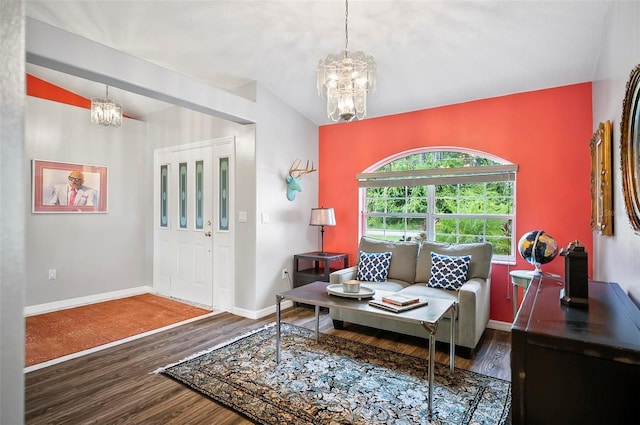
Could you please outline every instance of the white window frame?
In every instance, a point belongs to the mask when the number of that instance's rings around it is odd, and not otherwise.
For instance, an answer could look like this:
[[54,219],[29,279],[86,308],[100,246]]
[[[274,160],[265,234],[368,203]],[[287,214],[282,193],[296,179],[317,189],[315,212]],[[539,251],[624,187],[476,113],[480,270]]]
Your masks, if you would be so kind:
[[[366,218],[371,215],[366,213],[366,189],[370,187],[409,186],[426,186],[428,210],[426,214],[404,213],[393,216],[408,218],[423,218],[429,220],[430,224],[427,228],[427,240],[435,241],[435,220],[439,218],[461,219],[504,219],[511,220],[512,226],[510,255],[504,255],[494,254],[493,262],[500,263],[514,263],[517,243],[515,234],[516,216],[516,179],[517,165],[485,152],[468,149],[442,146],[429,148],[415,149],[398,153],[373,165],[362,173],[356,175],[359,185],[359,236],[366,234]],[[435,185],[440,184],[492,182],[492,181],[513,181],[513,213],[497,215],[475,214],[471,215],[451,214],[435,214]],[[444,151],[470,154],[491,160],[501,165],[452,169],[433,169],[393,172],[377,172],[378,169],[394,161],[405,157],[423,153],[442,152]],[[390,216],[385,214],[379,215]]]

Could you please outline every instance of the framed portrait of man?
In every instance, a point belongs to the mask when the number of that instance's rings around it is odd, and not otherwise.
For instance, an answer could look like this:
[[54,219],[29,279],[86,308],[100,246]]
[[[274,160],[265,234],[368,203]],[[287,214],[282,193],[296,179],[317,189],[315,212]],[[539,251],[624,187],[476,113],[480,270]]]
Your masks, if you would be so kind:
[[32,193],[33,197],[32,208],[32,213],[107,213],[107,186],[108,172],[106,166],[89,165],[38,160],[32,160]]

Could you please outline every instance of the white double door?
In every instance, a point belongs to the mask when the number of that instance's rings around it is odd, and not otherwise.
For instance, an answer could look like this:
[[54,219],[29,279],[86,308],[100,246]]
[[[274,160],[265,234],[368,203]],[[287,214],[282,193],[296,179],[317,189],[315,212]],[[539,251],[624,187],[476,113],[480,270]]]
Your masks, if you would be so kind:
[[159,293],[219,310],[232,311],[234,303],[234,222],[233,198],[234,190],[234,138],[225,138],[158,150],[154,154],[154,213],[154,286]]

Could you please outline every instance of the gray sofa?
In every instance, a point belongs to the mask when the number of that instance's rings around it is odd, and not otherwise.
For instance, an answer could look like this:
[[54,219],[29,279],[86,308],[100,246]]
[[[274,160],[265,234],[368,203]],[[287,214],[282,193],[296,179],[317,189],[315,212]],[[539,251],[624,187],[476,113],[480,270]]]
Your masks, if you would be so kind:
[[[377,290],[385,290],[429,298],[436,297],[456,300],[458,304],[456,326],[456,346],[463,348],[459,353],[466,357],[471,356],[487,325],[489,318],[491,261],[493,253],[492,245],[488,243],[459,244],[453,245],[430,242],[419,243],[414,241],[392,242],[363,237],[359,245],[359,251],[370,253],[392,252],[387,282],[363,282],[362,285]],[[466,282],[457,291],[428,287],[431,269],[431,252],[449,256],[471,255]],[[367,315],[352,311],[331,310],[330,314],[336,328],[341,328],[347,322],[427,338],[424,328],[419,325]],[[330,273],[330,283],[337,284],[347,280],[356,279],[359,259],[355,266]],[[436,336],[437,341],[449,342],[451,320],[447,317],[440,322]]]

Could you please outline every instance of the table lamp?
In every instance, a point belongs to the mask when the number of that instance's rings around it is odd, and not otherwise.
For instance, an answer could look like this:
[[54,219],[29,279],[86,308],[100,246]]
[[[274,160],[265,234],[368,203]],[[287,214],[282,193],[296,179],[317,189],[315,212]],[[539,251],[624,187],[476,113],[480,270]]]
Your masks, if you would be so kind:
[[328,255],[324,251],[324,226],[335,226],[336,224],[335,216],[333,208],[327,208],[322,207],[318,208],[312,208],[311,212],[310,221],[309,225],[316,226],[321,226],[321,238],[322,242],[320,255]]

